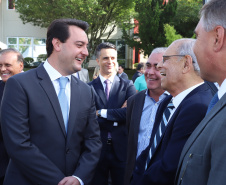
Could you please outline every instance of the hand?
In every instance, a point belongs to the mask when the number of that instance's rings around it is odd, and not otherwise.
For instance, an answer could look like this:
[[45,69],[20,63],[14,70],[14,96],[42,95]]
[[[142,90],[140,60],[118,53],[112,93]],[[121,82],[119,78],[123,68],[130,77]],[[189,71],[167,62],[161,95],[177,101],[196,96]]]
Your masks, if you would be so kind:
[[70,176],[69,177],[65,177],[57,184],[60,185],[80,185],[80,183],[76,177]]
[[122,106],[121,108],[126,108],[127,106],[127,99]]
[[98,116],[98,111],[100,110],[96,110],[96,116]]

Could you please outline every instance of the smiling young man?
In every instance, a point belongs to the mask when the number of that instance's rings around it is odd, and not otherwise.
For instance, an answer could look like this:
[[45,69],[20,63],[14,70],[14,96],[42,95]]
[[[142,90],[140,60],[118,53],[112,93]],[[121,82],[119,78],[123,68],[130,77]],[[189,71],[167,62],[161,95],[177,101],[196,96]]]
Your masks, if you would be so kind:
[[[5,86],[6,81],[12,76],[21,72],[22,72],[23,68],[23,57],[20,52],[16,51],[15,49],[9,48],[10,49],[5,49],[0,51],[0,75],[2,79],[1,81],[0,79],[0,106],[1,104],[3,93]],[[6,152],[2,137],[1,126],[0,128],[0,185],[2,185],[9,160],[9,158]]]
[[127,160],[126,167],[125,180],[124,185],[129,185],[130,180],[132,176],[132,173],[134,169],[136,159],[141,153],[149,144],[150,138],[152,131],[154,123],[156,112],[159,105],[167,95],[161,87],[161,77],[160,73],[157,68],[158,63],[162,61],[162,57],[167,48],[155,48],[152,52],[147,61],[144,68],[144,73],[147,86],[147,90],[142,91],[129,98],[127,102],[127,112],[126,116],[127,126],[129,132],[128,141],[128,145],[127,150],[129,151],[127,154]]
[[163,61],[158,63],[157,67],[162,76],[161,81],[161,85],[163,89],[169,92],[172,96],[167,96],[159,106],[156,116],[149,146],[145,149],[137,159],[132,181],[130,185],[173,185],[180,154],[186,141],[190,135],[203,118],[205,116],[208,105],[212,97],[211,91],[201,78],[199,74],[199,67],[193,51],[194,39],[179,39],[181,40],[174,41],[167,49],[163,56]]
[[36,68],[9,78],[6,84],[4,96],[2,101],[1,116],[2,131],[6,148],[10,158],[9,165],[5,176],[4,185],[20,184],[27,185],[37,184],[60,185],[78,185],[89,184],[93,176],[99,157],[101,149],[101,145],[99,127],[96,118],[96,111],[93,91],[89,86],[72,75],[70,75],[82,69],[81,65],[88,54],[87,48],[88,40],[85,30],[88,28],[88,24],[84,21],[72,19],[57,19],[50,24],[47,33],[47,53],[48,57],[45,63]]
[[95,94],[97,114],[101,132],[101,138],[103,146],[101,155],[92,184],[95,185],[108,185],[109,172],[110,173],[113,185],[123,185],[123,181],[125,168],[126,158],[127,141],[126,118],[126,109],[124,106],[124,104],[129,97],[136,93],[135,88],[132,81],[126,80],[126,81],[120,78],[116,75],[117,59],[117,53],[116,46],[112,44],[107,42],[108,43],[102,43],[97,46],[96,53],[96,60],[100,68],[100,72],[98,77],[96,79],[89,83],[94,90]]

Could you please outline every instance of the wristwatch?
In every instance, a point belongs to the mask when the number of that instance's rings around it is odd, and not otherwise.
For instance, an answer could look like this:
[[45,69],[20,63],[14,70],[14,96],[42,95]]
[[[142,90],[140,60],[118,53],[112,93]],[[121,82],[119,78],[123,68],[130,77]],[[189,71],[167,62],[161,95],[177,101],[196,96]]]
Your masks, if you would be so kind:
[[98,110],[97,115],[99,117],[101,117],[101,110]]

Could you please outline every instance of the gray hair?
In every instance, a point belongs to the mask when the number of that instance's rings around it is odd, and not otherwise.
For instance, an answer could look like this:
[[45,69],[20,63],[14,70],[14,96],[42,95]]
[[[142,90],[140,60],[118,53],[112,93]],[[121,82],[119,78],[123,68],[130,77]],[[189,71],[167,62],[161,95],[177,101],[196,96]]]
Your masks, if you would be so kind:
[[192,61],[193,65],[195,71],[199,72],[200,70],[197,60],[197,59],[194,53],[193,48],[193,47],[195,43],[196,39],[192,39],[187,38],[183,39],[176,40],[178,41],[183,41],[179,46],[177,51],[178,55],[190,55],[192,57]]
[[203,19],[203,23],[205,31],[209,32],[209,31],[213,30],[216,26],[222,26],[225,30],[226,28],[226,18],[225,14],[226,8],[226,0],[211,0],[203,6],[200,12],[201,16]]
[[21,62],[23,63],[24,61],[24,59],[21,53],[15,49],[13,48],[10,48],[6,49],[0,50],[0,56],[2,56],[4,54],[9,53],[13,53],[17,54],[17,59],[18,63]]
[[157,53],[164,53],[166,51],[167,47],[160,47],[153,49],[151,53],[151,54],[155,53],[159,54]]

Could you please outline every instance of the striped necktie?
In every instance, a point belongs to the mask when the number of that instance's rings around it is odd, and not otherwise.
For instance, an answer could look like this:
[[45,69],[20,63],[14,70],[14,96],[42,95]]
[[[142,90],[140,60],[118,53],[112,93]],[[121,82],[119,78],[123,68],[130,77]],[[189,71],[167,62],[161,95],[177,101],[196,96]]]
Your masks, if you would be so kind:
[[156,133],[154,138],[154,142],[153,142],[149,151],[149,153],[146,164],[146,168],[150,161],[152,156],[154,153],[157,147],[161,140],[161,138],[165,131],[168,123],[168,120],[172,111],[174,107],[173,102],[172,104],[172,99],[167,106],[167,107],[164,112],[163,115],[161,122],[159,126],[159,128]]

